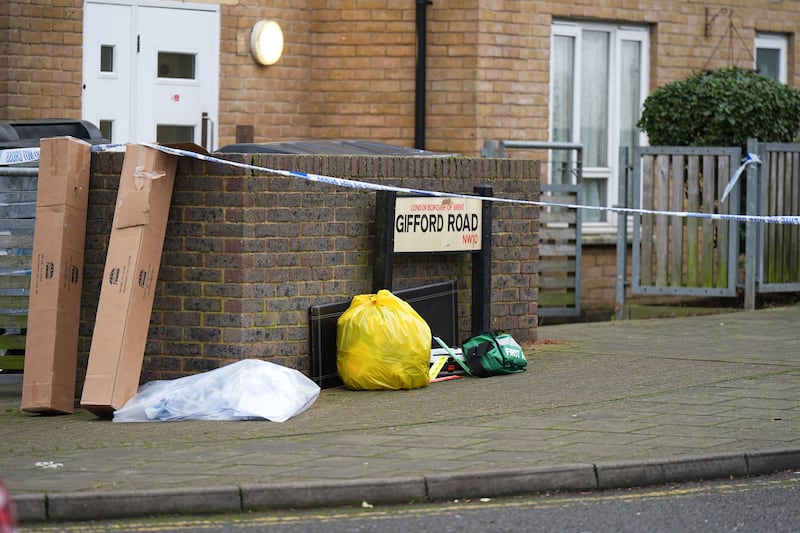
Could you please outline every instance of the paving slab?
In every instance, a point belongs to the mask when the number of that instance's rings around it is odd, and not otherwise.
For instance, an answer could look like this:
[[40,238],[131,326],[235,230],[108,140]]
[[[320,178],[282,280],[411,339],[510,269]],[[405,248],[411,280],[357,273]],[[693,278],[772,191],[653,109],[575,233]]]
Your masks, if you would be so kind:
[[[0,476],[11,491],[24,521],[98,519],[129,513],[223,512],[279,506],[338,505],[372,497],[384,502],[429,501],[479,495],[490,496],[545,490],[587,489],[750,474],[800,467],[800,305],[721,315],[550,326],[538,328],[539,343],[524,348],[530,364],[526,373],[498,377],[455,379],[408,391],[354,391],[326,388],[309,410],[287,421],[113,423],[81,410],[72,415],[46,416],[20,412],[20,384],[0,384]],[[138,504],[122,512],[119,502],[134,497]]]

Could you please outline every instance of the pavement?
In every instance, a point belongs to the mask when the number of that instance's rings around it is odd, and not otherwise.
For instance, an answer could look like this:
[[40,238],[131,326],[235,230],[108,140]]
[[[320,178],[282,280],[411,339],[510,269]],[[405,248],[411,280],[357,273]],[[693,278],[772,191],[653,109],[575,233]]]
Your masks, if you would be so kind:
[[81,410],[72,415],[48,416],[20,412],[20,385],[0,385],[0,475],[14,498],[23,524],[41,521],[60,522],[167,514],[229,513],[260,509],[440,501],[552,491],[578,491],[754,475],[800,468],[800,305],[708,316],[577,324],[540,327],[538,344],[524,348],[530,364],[524,374],[445,381],[409,391],[350,391],[342,388],[326,389],[307,411],[282,423],[265,421],[114,423]]

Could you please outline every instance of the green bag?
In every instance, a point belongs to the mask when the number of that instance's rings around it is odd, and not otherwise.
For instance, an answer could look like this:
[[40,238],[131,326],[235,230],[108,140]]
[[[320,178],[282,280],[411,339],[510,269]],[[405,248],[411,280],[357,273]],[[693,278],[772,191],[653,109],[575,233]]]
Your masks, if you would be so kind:
[[511,335],[501,331],[491,331],[474,336],[463,342],[462,347],[462,357],[458,357],[439,337],[434,338],[442,347],[448,350],[455,361],[471,376],[481,377],[522,372],[526,370],[527,361],[521,348]]

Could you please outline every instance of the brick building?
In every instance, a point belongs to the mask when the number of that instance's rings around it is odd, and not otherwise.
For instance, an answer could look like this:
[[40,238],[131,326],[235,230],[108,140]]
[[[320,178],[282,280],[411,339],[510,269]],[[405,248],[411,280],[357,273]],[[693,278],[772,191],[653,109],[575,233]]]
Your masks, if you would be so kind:
[[[426,149],[478,157],[486,139],[563,140],[582,142],[586,148],[585,177],[589,183],[586,200],[604,206],[614,204],[617,178],[616,147],[645,140],[633,128],[641,101],[656,87],[700,70],[734,65],[758,69],[789,84],[798,85],[800,11],[792,0],[734,0],[718,3],[670,0],[560,1],[463,0],[401,1],[391,0],[227,0],[194,2],[135,0],[7,0],[0,5],[0,121],[54,117],[83,118],[98,124],[112,141],[168,140],[189,137],[199,142],[203,129],[212,148],[240,141],[355,138],[413,146],[423,131]],[[608,308],[613,299],[614,217],[600,216],[584,223],[584,307]],[[282,59],[269,67],[258,64],[251,53],[251,31],[263,18],[279,22],[284,42]],[[424,35],[425,91],[418,90],[417,44]]]

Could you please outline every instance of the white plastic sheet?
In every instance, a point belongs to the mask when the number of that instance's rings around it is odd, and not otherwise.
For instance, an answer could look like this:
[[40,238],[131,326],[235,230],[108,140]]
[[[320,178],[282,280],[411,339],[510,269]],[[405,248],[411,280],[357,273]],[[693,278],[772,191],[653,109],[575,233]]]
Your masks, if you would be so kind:
[[299,371],[270,362],[252,359],[247,359],[210,371],[182,378],[149,382],[141,386],[136,394],[120,409],[114,412],[113,422],[132,422],[194,420],[242,420],[265,419],[281,423],[306,410],[319,397],[320,387]]

